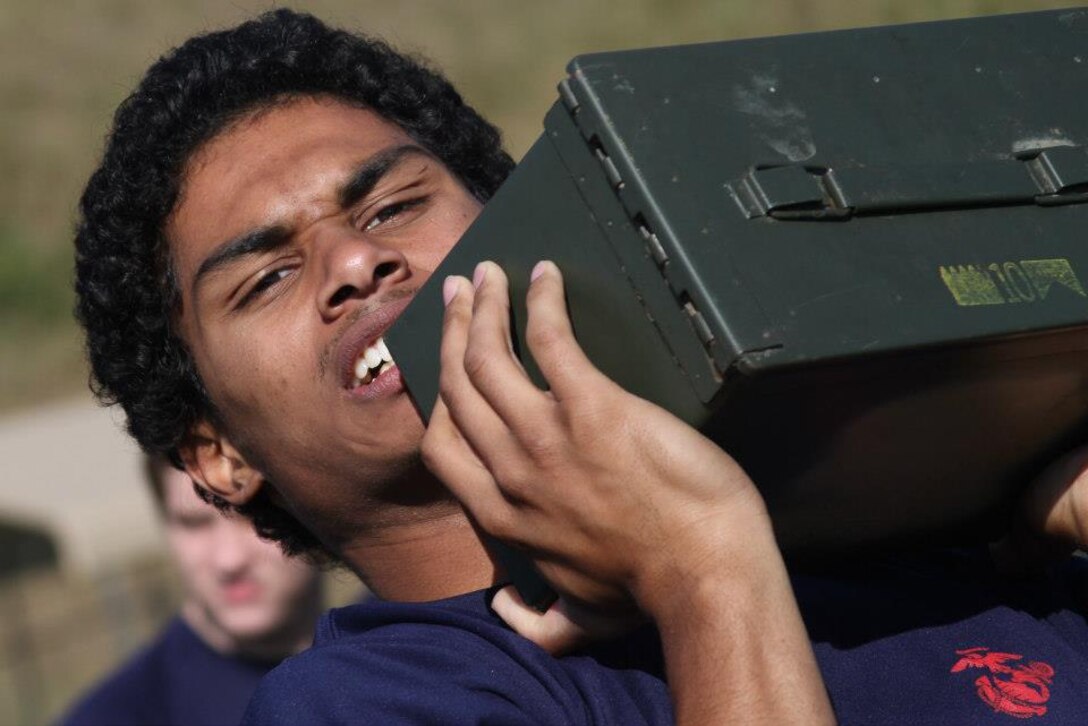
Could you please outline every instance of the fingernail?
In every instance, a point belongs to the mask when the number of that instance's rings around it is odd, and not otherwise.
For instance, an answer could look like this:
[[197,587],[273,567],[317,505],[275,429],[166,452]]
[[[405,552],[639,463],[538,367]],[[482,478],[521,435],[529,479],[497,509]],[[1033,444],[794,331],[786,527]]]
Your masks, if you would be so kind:
[[530,282],[534,282],[544,273],[546,266],[550,263],[547,261],[539,261],[533,268],[530,275]]
[[443,295],[444,305],[448,306],[457,293],[459,285],[457,276],[446,276],[443,285]]
[[474,288],[479,289],[479,288],[485,278],[487,262],[481,262],[475,267],[473,278],[473,284]]

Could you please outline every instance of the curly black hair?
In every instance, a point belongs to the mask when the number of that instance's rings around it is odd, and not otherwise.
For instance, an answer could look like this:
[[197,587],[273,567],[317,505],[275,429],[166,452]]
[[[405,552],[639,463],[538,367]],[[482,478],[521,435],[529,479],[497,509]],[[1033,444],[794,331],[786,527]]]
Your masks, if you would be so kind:
[[[101,164],[91,177],[81,199],[76,234],[76,315],[86,331],[86,348],[92,369],[91,388],[103,403],[123,406],[129,431],[147,453],[167,455],[179,466],[178,447],[193,425],[203,419],[220,421],[186,346],[173,327],[179,296],[164,227],[176,204],[186,163],[204,144],[247,114],[306,96],[328,96],[371,110],[398,126],[442,161],[480,201],[488,200],[514,166],[502,147],[498,131],[467,105],[443,76],[375,39],[329,27],[310,15],[279,9],[227,30],[195,36],[154,63],[134,92],[117,108]],[[278,541],[287,554],[308,554],[318,560],[329,556],[315,536],[264,494],[236,510],[252,519],[259,535]],[[221,508],[230,507],[224,500],[201,491],[204,497]]]

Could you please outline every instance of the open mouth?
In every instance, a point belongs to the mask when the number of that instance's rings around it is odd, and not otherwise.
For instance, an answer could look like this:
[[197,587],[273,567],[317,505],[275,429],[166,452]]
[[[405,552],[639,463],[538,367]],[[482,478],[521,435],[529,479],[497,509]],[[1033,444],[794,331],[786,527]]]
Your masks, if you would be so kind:
[[334,342],[337,354],[340,386],[353,395],[367,400],[400,392],[402,387],[398,368],[383,337],[386,330],[392,326],[411,301],[412,294],[401,294],[396,298],[385,301],[377,307],[355,315],[348,327]]
[[350,386],[352,389],[368,385],[382,374],[394,367],[395,363],[383,338],[379,338],[360,352],[355,361],[352,369],[354,376]]

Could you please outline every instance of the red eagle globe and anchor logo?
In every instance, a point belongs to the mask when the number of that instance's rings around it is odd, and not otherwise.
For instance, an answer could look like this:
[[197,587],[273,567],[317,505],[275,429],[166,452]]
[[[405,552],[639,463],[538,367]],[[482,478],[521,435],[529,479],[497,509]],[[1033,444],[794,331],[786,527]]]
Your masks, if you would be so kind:
[[987,671],[974,681],[979,698],[996,712],[1023,719],[1046,715],[1047,711],[1046,703],[1050,696],[1050,687],[1055,671],[1051,665],[1038,661],[1022,663],[1023,655],[992,651],[985,647],[975,647],[956,651],[960,658],[951,668],[951,672],[955,673],[970,669],[983,669]]

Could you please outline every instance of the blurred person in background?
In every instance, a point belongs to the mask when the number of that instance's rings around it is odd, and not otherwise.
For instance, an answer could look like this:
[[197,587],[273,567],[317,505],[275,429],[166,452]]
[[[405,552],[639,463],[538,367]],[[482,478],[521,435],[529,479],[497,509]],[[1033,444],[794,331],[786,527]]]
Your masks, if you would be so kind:
[[275,543],[259,538],[246,518],[219,511],[199,497],[189,476],[161,457],[145,458],[146,477],[161,517],[169,551],[183,586],[183,599],[177,616],[168,623],[156,640],[80,699],[61,723],[68,725],[176,724],[180,726],[238,723],[259,680],[281,660],[310,646],[314,625],[322,607],[322,590],[319,572],[299,558],[287,558]]

